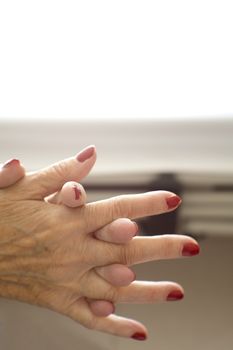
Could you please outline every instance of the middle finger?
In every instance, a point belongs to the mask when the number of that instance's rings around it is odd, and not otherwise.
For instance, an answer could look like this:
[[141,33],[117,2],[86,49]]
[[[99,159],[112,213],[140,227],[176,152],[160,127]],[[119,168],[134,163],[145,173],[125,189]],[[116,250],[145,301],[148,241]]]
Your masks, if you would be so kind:
[[[193,238],[182,235],[159,235],[161,236],[141,237],[135,237],[126,245],[118,245],[94,240],[89,242],[90,256],[90,263],[93,266],[103,266],[113,264],[123,264],[129,266],[136,264],[157,260],[167,259],[171,259],[189,256],[193,256],[198,254],[200,249],[198,243]],[[95,256],[93,256],[93,251],[95,251]]]

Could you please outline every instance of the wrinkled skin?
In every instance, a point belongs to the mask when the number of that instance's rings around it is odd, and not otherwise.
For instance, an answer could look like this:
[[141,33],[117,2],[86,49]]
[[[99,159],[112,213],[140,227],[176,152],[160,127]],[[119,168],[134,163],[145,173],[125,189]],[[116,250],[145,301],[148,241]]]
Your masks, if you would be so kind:
[[141,282],[135,281],[128,286],[122,287],[115,286],[106,279],[103,269],[111,265],[117,264],[129,266],[147,261],[181,257],[184,244],[197,244],[192,238],[178,235],[167,235],[152,237],[135,237],[127,244],[117,244],[96,239],[96,234],[113,221],[123,217],[132,219],[171,211],[167,205],[167,198],[174,196],[172,192],[158,191],[135,195],[124,195],[92,203],[76,208],[72,208],[47,202],[43,199],[61,188],[66,181],[71,181],[74,177],[74,173],[66,171],[67,164],[74,162],[72,158],[37,172],[28,174],[14,185],[0,190],[0,296],[11,298],[51,309],[73,319],[86,327],[121,336],[130,337],[136,332],[147,333],[146,327],[136,321],[112,315],[105,317],[99,317],[94,314],[89,305],[88,300],[106,300],[112,303],[129,302],[146,302],[165,301],[169,292],[183,289],[174,282]]

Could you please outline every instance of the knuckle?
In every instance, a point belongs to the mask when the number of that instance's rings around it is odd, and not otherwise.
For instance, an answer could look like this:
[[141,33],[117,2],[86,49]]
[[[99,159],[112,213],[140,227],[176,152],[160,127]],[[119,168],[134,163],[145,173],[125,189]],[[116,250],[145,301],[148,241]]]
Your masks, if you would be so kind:
[[84,314],[78,310],[77,300],[76,302],[71,303],[62,313],[76,322],[80,323],[81,325],[90,330],[92,330],[96,329],[97,323],[97,318],[89,312],[88,312]]
[[57,175],[62,178],[62,177],[66,176],[67,172],[67,167],[65,163],[66,162],[61,162],[54,164],[53,169],[56,175]]
[[118,299],[118,293],[117,288],[116,288],[112,286],[108,286],[110,287],[106,290],[103,300],[106,300],[111,302],[116,303]]
[[97,320],[96,317],[92,316],[93,317],[90,317],[86,320],[82,322],[85,327],[90,330],[92,330],[96,329]]
[[132,265],[135,259],[136,253],[136,248],[134,246],[128,245],[126,246],[121,247],[120,258],[120,262],[125,265],[129,266]]
[[131,216],[131,212],[130,207],[128,203],[127,198],[125,195],[122,195],[112,198],[112,206],[113,216],[114,218],[125,217],[129,217]]

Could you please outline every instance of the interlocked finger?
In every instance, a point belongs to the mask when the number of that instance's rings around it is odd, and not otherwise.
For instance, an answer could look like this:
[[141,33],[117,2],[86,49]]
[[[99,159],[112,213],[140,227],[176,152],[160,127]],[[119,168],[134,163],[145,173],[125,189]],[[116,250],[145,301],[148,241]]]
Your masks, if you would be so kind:
[[[193,238],[183,235],[159,235],[161,236],[139,237],[134,237],[131,242],[125,245],[119,245],[98,241],[93,242],[90,240],[88,249],[90,249],[90,264],[95,264],[96,267],[114,264],[122,264],[128,266],[146,262],[167,259],[172,259],[196,255],[199,253],[199,245]],[[95,257],[91,258],[91,253],[96,249]]]
[[[120,247],[121,251],[120,254],[122,258],[121,263],[128,265],[133,265],[137,264],[151,261],[156,260],[171,259],[180,258],[180,257],[197,255],[199,252],[199,246],[197,242],[192,238],[187,236],[181,235],[159,235],[161,236],[143,237],[135,237],[128,245]],[[115,249],[120,249],[116,245]]]
[[100,240],[107,242],[121,244],[125,244],[131,241],[132,238],[137,235],[139,229],[136,223],[127,218],[119,218],[108,224],[96,231],[95,230],[94,236]]
[[[86,222],[86,231],[87,233],[95,231],[118,218],[126,217],[130,219],[134,219],[169,212],[175,209],[180,205],[181,201],[180,197],[171,192],[165,191],[152,191],[140,194],[123,195],[92,203],[87,203],[84,213],[84,218]],[[92,216],[95,219],[91,221]]]
[[184,295],[184,292],[181,286],[176,283],[172,282],[163,281],[163,282],[136,281],[127,286],[118,289],[118,298],[117,303],[151,303],[167,301],[176,300],[182,299]]
[[88,305],[87,301],[79,301],[76,303],[74,303],[63,313],[67,316],[80,323],[86,327],[92,329],[104,332],[110,334],[123,337],[132,338],[139,340],[143,340],[146,339],[148,332],[144,325],[136,321],[122,317],[117,316],[113,314],[107,317],[98,317],[94,315],[92,311]]
[[62,204],[68,207],[78,207],[84,205],[86,202],[87,197],[86,192],[83,186],[79,183],[73,181],[69,181],[64,184],[61,190],[45,198],[46,201],[50,203],[57,204]]
[[135,280],[135,274],[131,269],[126,266],[119,264],[111,264],[113,265],[99,267],[95,268],[95,270],[98,274],[99,275],[114,286],[126,286],[128,285]]

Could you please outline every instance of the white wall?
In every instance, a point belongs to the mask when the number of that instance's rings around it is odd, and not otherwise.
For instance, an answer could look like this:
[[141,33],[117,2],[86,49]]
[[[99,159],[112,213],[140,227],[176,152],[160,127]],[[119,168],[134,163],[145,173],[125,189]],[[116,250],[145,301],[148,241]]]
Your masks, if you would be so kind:
[[231,175],[233,170],[233,118],[225,118],[220,116],[216,118],[161,119],[150,120],[143,118],[134,121],[120,118],[104,120],[86,120],[77,118],[72,120],[66,119],[58,121],[51,119],[44,121],[36,120],[32,121],[28,120],[10,120],[0,119],[0,162],[12,157],[19,157],[28,169],[36,169],[77,153],[83,147],[89,144],[95,144],[97,148],[98,158],[96,165],[93,171],[94,174],[115,173],[156,173],[162,171],[176,171],[182,173],[189,172],[198,173],[210,172],[214,174],[221,173]]
[[17,116],[26,117],[60,115],[65,118],[69,115],[88,114],[108,115],[113,114],[139,114],[143,117],[146,113],[158,116],[184,116],[221,115],[233,112],[232,90],[233,66],[232,34],[233,30],[231,0],[198,0],[194,1],[178,0],[157,1],[153,0],[120,0],[116,1],[100,0],[68,0],[64,1],[50,0],[42,0],[35,2],[28,0],[9,0],[0,2],[0,116],[12,117]]

